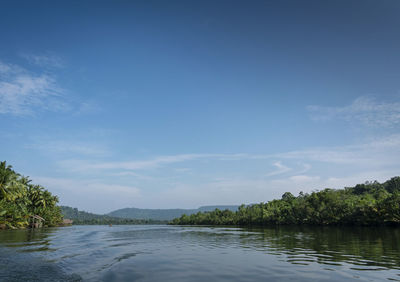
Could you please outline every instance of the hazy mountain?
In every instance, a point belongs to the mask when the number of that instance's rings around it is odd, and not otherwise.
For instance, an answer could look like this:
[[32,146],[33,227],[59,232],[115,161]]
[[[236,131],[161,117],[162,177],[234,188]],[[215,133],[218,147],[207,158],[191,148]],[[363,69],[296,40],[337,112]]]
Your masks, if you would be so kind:
[[233,205],[223,205],[219,206],[203,206],[196,209],[149,209],[129,208],[125,208],[113,211],[107,214],[109,216],[122,218],[139,219],[169,220],[179,217],[184,214],[188,215],[199,212],[213,211],[217,208],[221,210],[230,209],[228,210],[236,211],[239,206]]
[[103,215],[91,213],[90,212],[80,211],[76,208],[65,206],[61,206],[61,212],[64,218],[72,219],[75,224],[155,224],[166,223],[167,221],[156,220],[150,219],[123,218],[119,217],[115,217],[108,215]]
[[100,219],[104,218],[104,215],[101,215],[79,210],[77,208],[73,208],[68,206],[60,206],[61,208],[61,212],[65,219],[66,218],[76,220],[85,220]]

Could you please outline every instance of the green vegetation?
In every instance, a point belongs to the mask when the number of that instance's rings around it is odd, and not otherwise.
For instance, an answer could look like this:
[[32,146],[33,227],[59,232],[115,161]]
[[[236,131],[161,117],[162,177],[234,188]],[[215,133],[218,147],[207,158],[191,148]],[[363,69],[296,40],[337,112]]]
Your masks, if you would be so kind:
[[0,162],[0,228],[11,228],[11,229],[28,227],[30,224],[32,216],[37,215],[41,217],[45,220],[44,224],[47,226],[53,226],[58,225],[62,220],[61,209],[57,206],[58,200],[57,196],[53,196],[49,191],[45,190],[42,186],[31,184],[29,178],[22,176],[14,171],[11,166],[5,162]]
[[80,211],[76,208],[65,206],[61,206],[61,212],[65,218],[72,219],[74,224],[79,225],[107,225],[111,224],[118,225],[141,224],[164,224],[168,222],[161,220],[143,219],[138,219],[124,218],[112,217],[107,215],[103,215],[95,214],[83,211]]
[[267,225],[281,225],[298,224],[321,225],[400,225],[400,177],[395,177],[381,184],[376,181],[358,185],[338,190],[330,189],[326,189],[308,194],[301,193],[296,197],[289,192],[284,193],[280,200],[273,200],[269,202],[246,206],[242,204],[237,212],[226,210],[222,211],[218,209],[211,212],[200,212],[190,215],[183,215],[179,218],[174,219],[170,224],[181,225],[256,225],[260,226]]

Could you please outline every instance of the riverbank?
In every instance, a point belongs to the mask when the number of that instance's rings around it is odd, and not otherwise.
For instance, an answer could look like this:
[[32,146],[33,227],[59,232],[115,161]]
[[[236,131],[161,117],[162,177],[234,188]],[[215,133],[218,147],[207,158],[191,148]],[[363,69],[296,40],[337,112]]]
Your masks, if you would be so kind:
[[302,192],[296,197],[289,192],[284,193],[281,199],[268,202],[245,206],[245,205],[240,206],[238,212],[216,210],[211,212],[200,212],[196,214],[182,216],[173,220],[170,224],[175,225],[213,225],[236,226],[259,226],[282,225],[362,225],[366,226],[385,225],[400,225],[400,177],[394,177],[384,183],[374,182],[368,182],[351,187],[336,190],[332,189],[326,189],[308,194]]

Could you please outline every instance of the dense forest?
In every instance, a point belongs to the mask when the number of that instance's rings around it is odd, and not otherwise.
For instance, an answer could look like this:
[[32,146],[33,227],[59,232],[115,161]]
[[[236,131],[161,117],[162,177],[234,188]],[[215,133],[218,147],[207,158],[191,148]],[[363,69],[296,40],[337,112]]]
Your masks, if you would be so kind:
[[7,165],[5,161],[0,162],[0,229],[7,228],[13,229],[18,228],[24,228],[29,226],[33,216],[39,216],[44,219],[44,226],[54,226],[60,224],[62,220],[61,209],[57,206],[58,200],[57,196],[54,196],[42,186],[32,184],[30,179],[15,172],[10,165]]
[[145,219],[120,218],[106,215],[95,214],[83,211],[80,211],[76,208],[65,206],[61,206],[61,212],[64,217],[73,220],[73,224],[80,225],[103,225],[114,224],[118,225],[129,224],[164,224],[168,222],[161,220]]
[[333,189],[325,189],[321,191],[316,191],[309,194],[300,192],[300,194],[296,197],[289,192],[284,193],[281,199],[262,203],[245,206],[241,205],[236,213],[229,210],[222,211],[218,209],[211,212],[200,212],[190,215],[184,215],[171,221],[170,224],[179,225],[239,225],[256,226],[300,224],[319,225],[396,225],[400,224],[400,177],[395,177],[383,183],[380,183],[376,181],[359,184],[354,187],[349,187],[337,190]]

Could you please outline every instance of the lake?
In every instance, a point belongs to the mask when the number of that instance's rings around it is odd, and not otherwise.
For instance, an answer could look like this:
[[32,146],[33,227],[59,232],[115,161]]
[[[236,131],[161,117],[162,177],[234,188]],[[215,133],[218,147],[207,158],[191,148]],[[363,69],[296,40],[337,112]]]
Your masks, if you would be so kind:
[[0,231],[0,281],[169,281],[364,281],[380,281],[389,280],[400,281],[400,228],[356,227],[287,227],[265,228],[199,227],[153,225],[131,225],[129,226],[76,226],[35,230],[12,230]]

